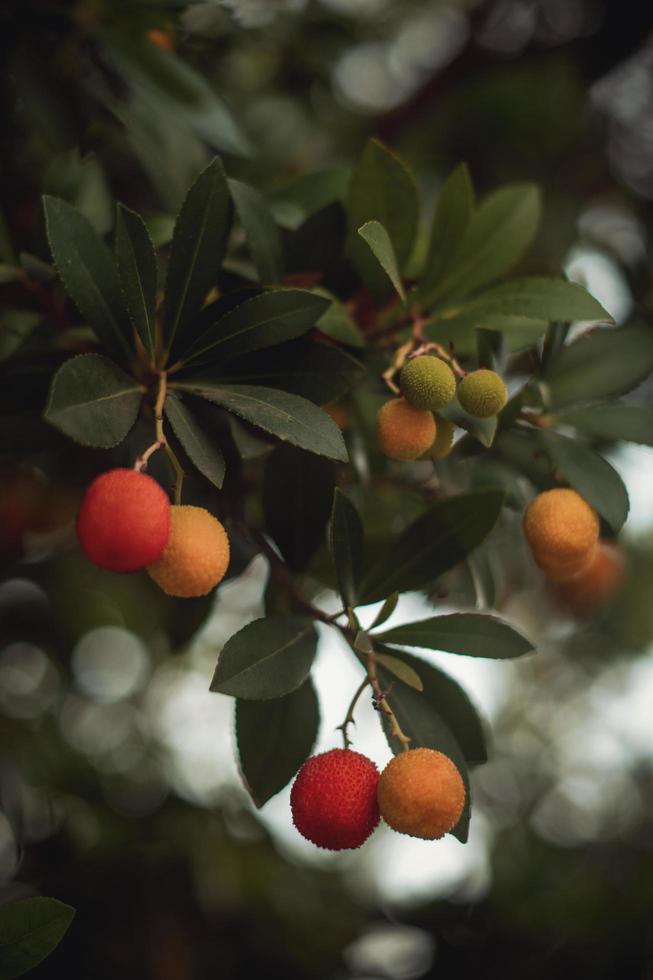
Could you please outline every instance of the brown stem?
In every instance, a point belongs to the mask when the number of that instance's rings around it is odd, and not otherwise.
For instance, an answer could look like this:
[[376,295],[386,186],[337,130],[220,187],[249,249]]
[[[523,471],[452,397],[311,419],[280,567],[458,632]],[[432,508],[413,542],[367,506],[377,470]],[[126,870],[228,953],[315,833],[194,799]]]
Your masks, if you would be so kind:
[[410,747],[411,738],[404,733],[397,719],[388,702],[387,697],[388,692],[383,691],[378,680],[376,655],[373,648],[367,655],[367,669],[368,679],[373,691],[375,705],[377,709],[385,714],[390,725],[392,735],[400,741],[403,750],[407,751]]
[[365,688],[370,684],[369,677],[366,676],[357,689],[353,697],[344,720],[336,729],[342,731],[344,743],[344,748],[348,749],[352,742],[348,737],[347,730],[350,725],[355,725],[354,712],[358,701]]

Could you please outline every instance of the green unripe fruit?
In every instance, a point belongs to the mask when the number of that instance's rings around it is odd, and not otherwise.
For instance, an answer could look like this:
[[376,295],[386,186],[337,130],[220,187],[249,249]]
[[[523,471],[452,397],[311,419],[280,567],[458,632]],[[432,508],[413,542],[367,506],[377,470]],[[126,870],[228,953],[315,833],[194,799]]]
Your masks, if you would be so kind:
[[455,377],[450,367],[442,360],[436,357],[428,355],[419,355],[406,363],[401,372],[400,379],[401,392],[410,404],[419,409],[433,411],[441,409],[453,399],[456,389]]
[[507,391],[503,379],[494,371],[482,368],[467,374],[461,382],[458,388],[458,400],[461,406],[468,414],[478,418],[488,418],[496,414],[503,408],[507,401]]
[[436,415],[436,437],[432,445],[424,455],[424,458],[438,459],[442,459],[449,455],[453,445],[455,427],[453,423],[446,419]]

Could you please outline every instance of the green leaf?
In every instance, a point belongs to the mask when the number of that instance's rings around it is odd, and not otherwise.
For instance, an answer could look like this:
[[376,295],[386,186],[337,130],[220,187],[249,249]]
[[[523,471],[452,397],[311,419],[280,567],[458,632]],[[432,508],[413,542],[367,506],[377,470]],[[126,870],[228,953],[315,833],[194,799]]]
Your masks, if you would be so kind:
[[261,282],[269,284],[279,282],[283,274],[283,248],[280,234],[266,200],[259,192],[249,185],[233,179],[228,179],[227,183],[239,218],[244,230],[248,245]]
[[119,277],[131,321],[148,353],[153,356],[155,348],[155,325],[157,274],[156,254],[146,225],[138,214],[119,204],[117,210],[116,233],[116,255]]
[[359,227],[370,221],[378,221],[384,226],[391,240],[399,268],[403,269],[412,251],[418,223],[418,202],[417,191],[413,178],[403,162],[378,141],[373,139],[368,142],[350,181],[347,204],[347,210],[350,233],[349,248],[353,262],[362,279],[377,296],[387,295],[387,278],[370,252],[368,247],[357,234]]
[[377,653],[376,659],[385,669],[407,685],[420,692],[423,691],[423,683],[417,672],[408,664],[396,657],[389,654]]
[[581,337],[564,348],[551,358],[546,375],[551,404],[556,408],[593,401],[607,400],[623,395],[639,385],[653,370],[653,328],[643,325],[609,329],[599,329]]
[[476,316],[482,325],[484,317],[502,315],[518,317],[522,316],[542,321],[613,320],[598,301],[579,284],[562,279],[542,277],[529,277],[508,281],[492,288],[479,295],[472,301],[460,307],[457,314]]
[[55,899],[43,897],[33,897],[11,902],[0,906],[0,979],[11,980],[31,970],[44,960],[58,945],[68,929],[75,915],[75,909]]
[[221,406],[283,441],[323,456],[340,461],[348,461],[347,451],[340,431],[331,418],[306,399],[295,395],[261,386],[223,385],[199,381],[177,382],[173,387],[189,392]]
[[469,221],[465,232],[451,262],[450,270],[444,279],[423,299],[424,303],[442,303],[446,298],[463,297],[507,273],[527,251],[536,233],[540,217],[540,195],[537,187],[529,184],[505,186],[490,195],[482,202]]
[[540,441],[553,462],[559,467],[566,479],[598,512],[607,522],[616,534],[625,522],[629,509],[629,501],[626,489],[620,476],[606,460],[592,449],[574,439],[547,430],[540,432]]
[[401,592],[419,589],[456,565],[475,549],[490,533],[501,511],[504,498],[501,492],[493,490],[458,495],[437,504],[408,527],[367,574],[362,582],[359,602],[367,604],[383,598],[393,591]]
[[4,362],[17,352],[43,318],[41,314],[34,311],[19,309],[5,309],[0,313],[0,363]]
[[460,405],[456,396],[450,403],[437,413],[457,426],[464,429],[486,448],[490,448],[493,444],[498,426],[498,419],[496,415],[484,419],[471,416]]
[[646,445],[653,445],[653,406],[618,402],[610,404],[595,405],[568,410],[557,414],[555,420],[556,424],[570,425],[587,435],[606,441],[617,441],[621,440]]
[[210,288],[214,285],[225,253],[232,219],[232,204],[226,177],[220,160],[216,157],[197,179],[188,192],[175,225],[165,287],[164,339],[169,349],[179,351],[188,341],[188,328],[194,316],[200,309]]
[[358,588],[363,568],[364,533],[361,520],[354,504],[340,489],[335,489],[328,535],[329,546],[335,567],[339,591],[345,606],[353,607],[357,605]]
[[397,606],[399,598],[399,593],[394,592],[384,601],[382,606],[369,628],[371,630],[376,628],[388,620],[395,610]]
[[317,634],[312,620],[292,615],[277,615],[256,620],[246,626],[228,640],[221,652],[211,685],[211,691],[221,693],[248,700],[267,700],[281,697],[299,688],[308,677],[317,648]]
[[179,442],[191,461],[203,475],[216,487],[221,488],[223,483],[225,472],[225,462],[220,448],[211,437],[207,435],[189,409],[170,391],[166,398],[164,407],[165,413]]
[[55,266],[68,294],[103,345],[115,356],[133,356],[130,335],[131,328],[118,277],[110,252],[87,218],[66,202],[56,197],[43,197],[47,235]]
[[210,368],[212,380],[223,380],[228,383],[259,384],[297,394],[319,405],[324,405],[340,397],[352,388],[362,375],[364,368],[360,361],[331,344],[301,338],[275,347],[243,356],[230,361],[223,370]]
[[240,768],[244,781],[255,804],[259,808],[286,786],[310,754],[317,737],[319,725],[319,706],[314,686],[310,678],[296,690],[282,698],[265,701],[249,701],[238,699],[236,703],[236,735]]
[[261,293],[245,301],[221,317],[209,329],[205,330],[186,353],[183,360],[186,365],[201,364],[217,360],[223,361],[246,353],[270,347],[298,337],[308,332],[317,322],[328,306],[328,300],[307,290],[293,289],[279,289]]
[[66,435],[83,445],[99,448],[112,448],[124,439],[136,420],[145,389],[110,360],[102,356],[94,354],[82,354],[68,360],[61,366],[52,379],[44,418]]
[[367,222],[358,229],[358,233],[368,245],[373,254],[390,280],[401,299],[405,302],[406,296],[393,245],[387,231],[380,222],[374,220]]
[[435,616],[428,619],[399,626],[379,635],[378,639],[385,643],[419,647],[476,657],[499,659],[511,659],[533,651],[532,644],[508,624],[489,614],[458,613],[449,615]]
[[321,288],[316,288],[314,292],[330,300],[330,305],[320,318],[316,325],[322,333],[343,344],[358,348],[365,347],[365,338],[355,320],[348,311],[345,305],[326,290]]
[[[429,339],[445,344],[453,341],[457,353],[472,355],[476,352],[479,317],[474,313],[466,312],[467,308],[461,305],[455,312],[444,312],[425,324],[424,332]],[[501,314],[494,314],[482,317],[481,322],[485,330],[502,333],[507,348],[512,351],[535,345],[546,332],[548,322],[527,317]]]
[[336,202],[344,200],[352,173],[347,167],[334,167],[329,169],[300,175],[292,178],[271,193],[276,202],[283,202],[292,206],[295,212],[292,220],[285,219],[284,225],[297,228],[306,217]]
[[275,449],[266,462],[263,486],[262,499],[266,528],[278,546],[287,564],[295,571],[304,569],[322,542],[331,510],[335,480],[334,465],[331,461],[291,446],[281,445]]
[[474,207],[474,192],[467,164],[461,163],[451,174],[444,183],[437,204],[433,220],[427,255],[417,292],[418,296],[427,295],[438,286],[440,281],[449,269],[454,255],[461,242],[472,215]]

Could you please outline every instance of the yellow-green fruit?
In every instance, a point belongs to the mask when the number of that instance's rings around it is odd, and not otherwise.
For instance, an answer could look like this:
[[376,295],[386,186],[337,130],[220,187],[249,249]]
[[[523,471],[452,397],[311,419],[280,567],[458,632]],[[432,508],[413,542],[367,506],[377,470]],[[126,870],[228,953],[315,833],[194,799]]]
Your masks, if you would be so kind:
[[467,374],[460,383],[458,390],[458,400],[463,409],[469,414],[478,418],[488,418],[498,413],[505,406],[507,399],[507,391],[503,379],[494,371],[482,368]]
[[376,421],[377,442],[380,449],[389,458],[406,461],[417,459],[433,444],[436,436],[436,422],[431,412],[415,408],[403,398],[396,398],[385,403],[378,411]]
[[455,377],[450,367],[442,360],[436,357],[428,355],[419,355],[406,363],[401,372],[400,379],[400,386],[402,394],[414,407],[425,410],[436,411],[444,407],[453,399],[456,389]]
[[464,783],[459,771],[451,759],[442,753],[428,748],[418,748],[402,752],[391,760],[381,774],[377,788],[377,796],[381,815],[388,825],[396,831],[412,836],[430,840],[439,838],[454,828],[461,816],[464,807],[466,791]]
[[452,449],[455,429],[454,424],[447,419],[436,416],[436,438],[429,450],[424,454],[424,458],[441,459],[447,457]]
[[164,592],[172,596],[183,597],[195,597],[208,594],[223,578],[228,568],[230,553],[228,536],[222,524],[204,508],[188,505],[176,505],[171,507],[171,527],[169,540],[161,557],[146,568],[148,573]]

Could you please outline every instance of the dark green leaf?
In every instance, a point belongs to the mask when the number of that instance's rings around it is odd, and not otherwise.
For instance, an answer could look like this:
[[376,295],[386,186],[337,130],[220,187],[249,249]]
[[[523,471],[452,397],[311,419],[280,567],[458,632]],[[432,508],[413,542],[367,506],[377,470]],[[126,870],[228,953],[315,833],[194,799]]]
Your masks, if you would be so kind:
[[553,462],[559,467],[566,479],[598,512],[607,522],[615,533],[618,533],[626,519],[629,508],[628,494],[620,476],[606,460],[592,449],[574,439],[547,430],[540,433],[541,442]]
[[278,615],[255,620],[230,638],[221,651],[210,690],[248,700],[267,700],[284,696],[300,687],[308,677],[316,651],[317,635],[312,620],[290,615]]
[[418,289],[418,296],[427,295],[438,286],[440,281],[449,269],[454,255],[461,242],[474,209],[474,192],[467,164],[462,163],[454,170],[444,183],[438,201],[433,220],[426,261]]
[[201,335],[188,351],[183,359],[185,364],[201,364],[213,361],[223,361],[250,352],[270,347],[298,337],[308,332],[317,322],[328,306],[328,300],[307,290],[293,289],[279,289],[258,294],[232,309]]
[[567,346],[551,358],[546,375],[552,405],[559,408],[569,405],[614,398],[623,395],[634,388],[647,378],[653,369],[653,329],[642,324],[629,327],[597,330],[581,337]]
[[[451,315],[436,316],[433,321],[426,323],[424,332],[429,339],[445,344],[453,341],[457,353],[473,355],[477,349],[477,337],[479,318],[475,313],[466,312],[466,306],[461,306]],[[495,314],[481,317],[484,330],[501,332],[506,347],[511,351],[534,346],[547,330],[547,322],[526,317],[501,314]]]
[[167,396],[165,403],[165,413],[169,420],[175,435],[191,461],[204,476],[218,488],[222,487],[225,471],[225,461],[219,446],[203,429],[191,412],[171,391]]
[[232,216],[232,204],[226,177],[220,160],[215,158],[190,188],[176,222],[166,280],[164,333],[165,341],[169,349],[179,351],[188,342],[187,329],[193,318],[200,309],[210,288],[214,285],[225,253]]
[[57,198],[44,196],[44,205],[47,234],[55,266],[70,297],[107,350],[117,356],[132,356],[132,347],[130,338],[131,328],[118,277],[110,252],[87,218],[66,202]]
[[540,216],[540,197],[538,188],[533,184],[507,186],[493,193],[482,202],[469,221],[461,241],[452,259],[449,272],[424,301],[441,303],[448,298],[465,296],[507,273],[526,252],[536,233]]
[[505,348],[503,334],[499,331],[480,328],[476,329],[477,343],[478,366],[501,373],[504,366],[505,355],[504,346]]
[[489,289],[461,307],[456,315],[475,315],[481,324],[486,317],[500,315],[518,317],[522,316],[542,321],[612,320],[610,316],[595,298],[580,285],[561,278],[529,277],[509,281]]
[[456,396],[450,403],[437,413],[466,431],[485,447],[490,448],[494,441],[498,425],[498,419],[496,415],[486,418],[479,418],[469,415],[460,405]]
[[381,625],[389,619],[395,610],[397,606],[399,598],[399,593],[394,592],[386,599],[369,628],[371,630],[376,628]]
[[290,227],[297,227],[309,215],[345,198],[351,174],[350,169],[343,167],[335,167],[330,169],[301,175],[293,178],[272,192],[274,200],[291,204],[296,211],[296,215],[292,221],[285,220],[284,224]]
[[335,567],[339,590],[345,606],[355,607],[357,603],[358,587],[362,573],[364,542],[363,526],[355,506],[341,490],[336,489],[333,499],[333,506],[328,536],[329,546]]
[[358,233],[368,245],[371,251],[390,280],[401,299],[405,302],[406,296],[392,242],[384,226],[378,221],[367,221],[358,229]]
[[399,267],[403,269],[412,251],[416,233],[418,217],[417,189],[410,173],[401,160],[376,140],[369,140],[359,162],[352,175],[349,187],[347,210],[350,233],[349,246],[352,259],[361,277],[371,290],[381,297],[388,293],[388,280],[367,246],[357,234],[359,228],[369,221],[378,221],[384,226],[391,240]]
[[396,627],[378,636],[379,640],[386,643],[425,648],[476,657],[499,659],[511,659],[533,651],[532,644],[509,625],[496,617],[487,614],[460,613],[433,617]]
[[565,411],[556,415],[556,422],[574,427],[583,433],[605,441],[616,441],[620,440],[648,445],[653,445],[653,406],[616,402],[618,403],[594,405]]
[[423,684],[419,675],[411,666],[398,658],[390,654],[376,653],[376,661],[390,673],[412,688],[418,691],[423,691]]
[[148,230],[140,216],[122,205],[118,205],[116,228],[116,256],[120,281],[131,321],[148,353],[153,356],[155,348],[155,323],[157,276],[156,256]]
[[97,354],[81,354],[65,362],[54,375],[44,416],[46,420],[76,441],[84,445],[100,448],[110,448],[123,440],[135,422],[145,389],[110,360]]
[[175,386],[217,404],[280,439],[319,455],[341,461],[348,461],[347,451],[340,431],[331,418],[307,400],[295,395],[261,386],[223,385],[199,381],[178,382]]
[[75,915],[75,909],[55,899],[43,897],[33,897],[11,902],[0,906],[0,980],[11,980],[31,970],[44,960],[56,948],[68,929]]
[[236,703],[236,732],[240,769],[253,801],[259,808],[285,787],[308,757],[317,737],[319,722],[319,705],[314,687],[310,678],[296,690],[282,698],[265,701],[246,701],[239,698]]
[[4,362],[18,350],[36,327],[43,319],[40,313],[33,311],[21,309],[4,309],[0,317],[0,363]]
[[453,497],[438,504],[411,524],[366,575],[361,585],[360,601],[367,604],[383,598],[393,591],[401,592],[419,589],[456,565],[475,549],[490,533],[500,513],[504,498],[502,492],[487,490]]
[[229,362],[224,369],[211,370],[212,381],[222,379],[227,383],[259,384],[297,394],[319,405],[324,405],[341,397],[359,380],[364,369],[360,361],[331,344],[301,338],[263,351],[255,352]]
[[266,462],[263,489],[263,506],[266,528],[278,546],[287,564],[294,570],[301,570],[305,568],[322,542],[331,510],[334,487],[334,464],[329,460],[290,446],[283,445],[276,448]]
[[316,293],[325,297],[330,300],[331,304],[320,318],[316,325],[321,332],[343,344],[359,348],[365,346],[365,339],[358,325],[345,306],[325,290],[316,288]]
[[251,186],[230,178],[228,184],[237,213],[244,230],[248,245],[261,282],[269,284],[278,282],[283,274],[283,251],[280,233],[264,197]]

